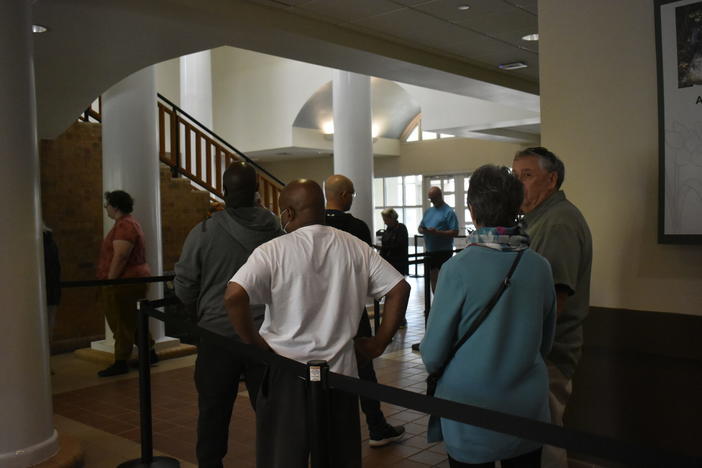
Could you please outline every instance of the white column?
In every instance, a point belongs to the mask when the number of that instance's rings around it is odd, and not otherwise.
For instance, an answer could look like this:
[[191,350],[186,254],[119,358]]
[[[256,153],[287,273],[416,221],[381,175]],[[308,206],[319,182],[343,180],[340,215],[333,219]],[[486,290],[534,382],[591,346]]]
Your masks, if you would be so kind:
[[371,96],[370,77],[340,70],[335,70],[333,77],[333,105],[334,127],[333,143],[334,173],[344,175],[353,181],[356,193],[356,197],[351,208],[351,213],[366,222],[371,230],[373,229],[373,157]]
[[212,79],[211,62],[211,52],[207,50],[184,56],[180,58],[180,107],[190,114],[202,124],[208,128],[212,129],[213,121]]
[[3,169],[0,173],[0,197],[3,201],[3,220],[0,224],[0,243],[3,252],[0,264],[0,295],[3,299],[3,305],[0,309],[0,322],[3,331],[0,343],[0,374],[4,381],[0,386],[0,466],[7,468],[24,467],[36,464],[51,457],[58,451],[57,434],[53,427],[53,415],[43,263],[39,169],[37,145],[30,10],[31,2],[24,0],[3,0],[0,4],[0,134],[0,153]]
[[[146,258],[153,275],[161,275],[163,271],[162,252],[159,168],[157,136],[156,95],[154,66],[136,72],[110,88],[102,95],[102,149],[103,191],[124,190],[134,198],[133,215],[142,227],[145,236]],[[158,347],[176,345],[179,341],[165,336],[163,322],[151,319],[150,329]],[[106,323],[106,340],[92,343],[92,348],[110,352],[114,351],[112,333]],[[151,283],[147,295],[150,300],[163,297],[162,283]],[[114,223],[103,211],[104,235],[112,228]]]

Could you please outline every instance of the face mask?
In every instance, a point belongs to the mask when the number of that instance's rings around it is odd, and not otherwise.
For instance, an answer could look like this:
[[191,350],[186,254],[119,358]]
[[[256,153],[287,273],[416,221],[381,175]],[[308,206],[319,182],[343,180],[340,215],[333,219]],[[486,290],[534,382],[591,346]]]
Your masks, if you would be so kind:
[[[282,231],[286,234],[288,233],[287,229],[286,229],[290,222],[289,220],[288,222],[281,226]],[[289,210],[287,208],[281,212],[281,214],[280,219],[282,220],[283,213],[284,213]]]

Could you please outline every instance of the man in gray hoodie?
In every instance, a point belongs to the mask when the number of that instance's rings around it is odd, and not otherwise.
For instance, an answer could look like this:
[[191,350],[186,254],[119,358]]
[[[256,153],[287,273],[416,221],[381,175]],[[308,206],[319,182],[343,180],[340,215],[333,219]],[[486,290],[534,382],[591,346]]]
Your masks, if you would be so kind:
[[[279,220],[268,210],[255,205],[255,196],[258,186],[254,167],[244,162],[231,164],[224,173],[223,180],[226,208],[194,227],[185,241],[179,261],[175,266],[175,293],[183,303],[196,305],[199,326],[223,336],[238,338],[227,315],[224,305],[224,294],[229,280],[247,260],[252,251],[260,245],[282,234]],[[195,373],[199,409],[198,426],[197,457],[199,467],[222,467],[222,460],[227,452],[229,425],[241,374],[245,374],[250,400],[254,406],[258,386],[251,371],[254,364],[233,354],[204,335],[199,342]],[[264,305],[251,307],[254,322],[260,327],[264,314]]]

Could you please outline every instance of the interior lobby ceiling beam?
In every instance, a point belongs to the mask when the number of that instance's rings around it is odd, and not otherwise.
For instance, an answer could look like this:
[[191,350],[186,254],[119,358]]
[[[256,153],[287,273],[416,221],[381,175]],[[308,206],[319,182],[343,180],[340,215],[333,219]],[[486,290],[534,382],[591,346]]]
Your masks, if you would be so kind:
[[538,84],[527,80],[484,68],[416,45],[405,44],[296,14],[283,9],[242,0],[149,0],[37,0],[33,5],[34,21],[48,26],[50,31],[35,38],[35,59],[40,137],[51,138],[58,134],[99,94],[117,81],[146,66],[196,51],[228,45],[282,57],[389,79],[537,111],[539,107]]

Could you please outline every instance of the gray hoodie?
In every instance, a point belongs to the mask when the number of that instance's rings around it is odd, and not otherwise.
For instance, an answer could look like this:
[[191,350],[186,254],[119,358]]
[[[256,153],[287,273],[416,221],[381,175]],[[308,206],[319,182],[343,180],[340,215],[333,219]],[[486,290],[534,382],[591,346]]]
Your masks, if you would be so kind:
[[[224,295],[228,282],[234,274],[247,260],[252,251],[260,245],[278,236],[283,234],[278,218],[268,211],[259,207],[246,207],[244,208],[228,209],[216,213],[193,228],[186,239],[178,262],[175,266],[175,292],[178,298],[186,304],[196,304],[200,326],[206,329],[225,336],[236,336],[224,306]],[[251,309],[254,320],[257,326],[263,321],[264,305],[252,305]]]

